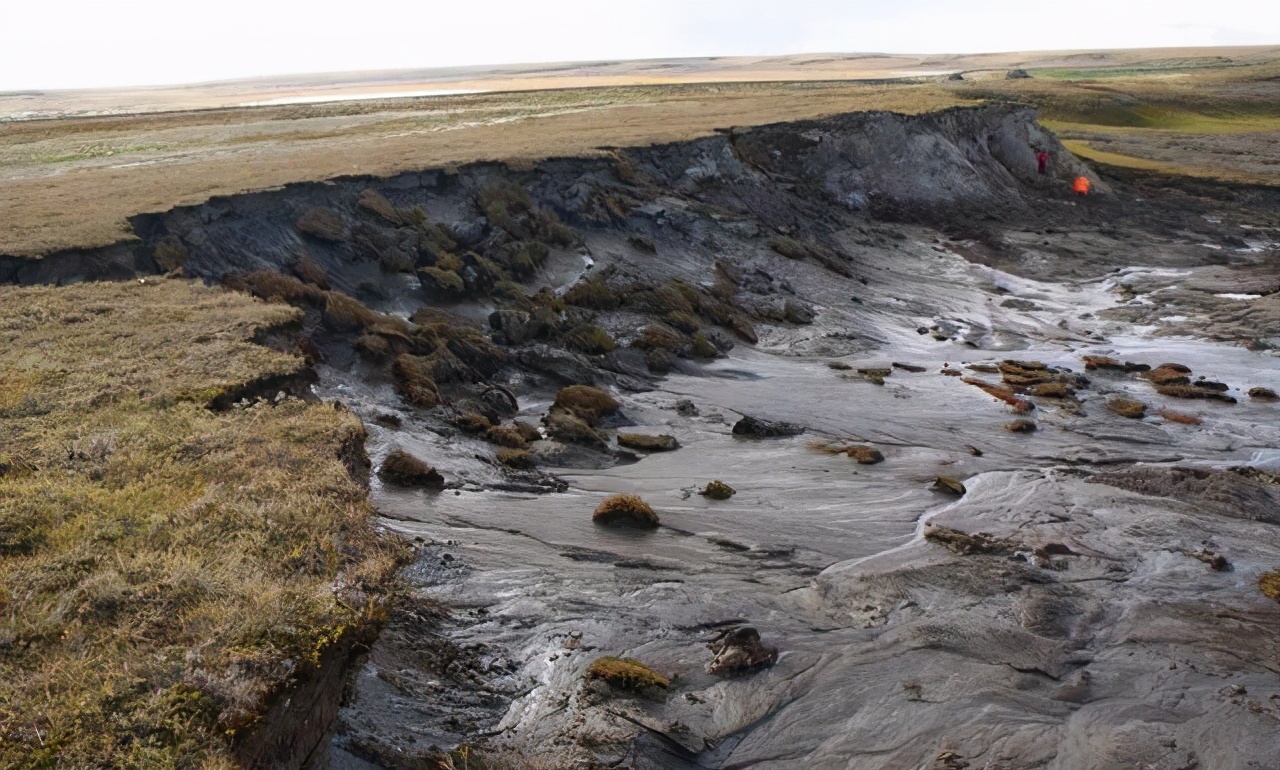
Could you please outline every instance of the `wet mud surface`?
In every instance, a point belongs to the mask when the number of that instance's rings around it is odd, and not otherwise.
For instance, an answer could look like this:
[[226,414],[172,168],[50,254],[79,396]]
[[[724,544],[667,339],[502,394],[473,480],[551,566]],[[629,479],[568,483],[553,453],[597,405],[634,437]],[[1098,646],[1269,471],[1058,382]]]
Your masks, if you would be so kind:
[[[1272,768],[1280,758],[1280,606],[1257,590],[1258,575],[1280,564],[1280,404],[1264,395],[1280,389],[1280,232],[1273,191],[1183,189],[1104,177],[1065,162],[1039,177],[1030,144],[1056,142],[1027,112],[978,108],[915,118],[875,114],[725,133],[712,139],[619,152],[612,160],[559,160],[522,171],[487,165],[380,181],[359,179],[211,202],[137,223],[146,249],[181,242],[186,272],[308,307],[302,340],[319,378],[313,390],[365,419],[375,471],[397,449],[431,464],[443,482],[426,490],[372,478],[383,523],[417,545],[405,578],[411,596],[357,668],[322,766],[337,768],[517,767],[758,768]],[[591,512],[616,493],[639,494],[661,519],[654,530],[595,525]],[[668,684],[630,687],[583,675],[602,655],[638,660]],[[570,384],[601,387],[618,406],[584,408],[556,394]],[[618,432],[674,437],[673,451],[620,447]],[[107,272],[153,257],[127,249],[97,258]],[[334,219],[299,233],[300,216],[322,206]],[[798,429],[734,431],[745,416]],[[56,260],[14,280],[60,280]],[[1096,195],[1070,196],[1073,175],[1091,175]],[[715,480],[735,491],[725,500],[698,493]],[[340,312],[339,291],[373,310]],[[261,273],[297,275],[281,290]],[[494,186],[519,187],[494,208]]]

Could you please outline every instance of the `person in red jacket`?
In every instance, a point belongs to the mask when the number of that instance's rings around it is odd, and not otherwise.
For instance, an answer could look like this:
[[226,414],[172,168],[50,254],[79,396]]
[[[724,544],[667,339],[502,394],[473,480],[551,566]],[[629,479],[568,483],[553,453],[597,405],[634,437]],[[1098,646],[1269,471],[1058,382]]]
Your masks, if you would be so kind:
[[1041,149],[1036,152],[1036,158],[1038,169],[1038,173],[1042,175],[1046,173],[1050,155],[1048,151],[1043,149]]

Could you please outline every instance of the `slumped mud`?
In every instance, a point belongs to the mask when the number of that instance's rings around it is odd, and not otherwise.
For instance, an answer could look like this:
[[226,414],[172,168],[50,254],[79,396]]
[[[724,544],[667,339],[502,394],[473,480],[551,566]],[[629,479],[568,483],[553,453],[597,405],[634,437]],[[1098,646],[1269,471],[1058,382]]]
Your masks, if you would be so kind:
[[[324,762],[339,768],[417,768],[465,758],[486,767],[807,768],[1270,768],[1280,763],[1280,607],[1258,589],[1259,575],[1280,565],[1280,406],[1249,391],[1280,388],[1276,193],[1225,187],[1214,200],[1182,192],[1167,180],[1103,178],[1078,163],[1025,111],[986,107],[911,118],[881,113],[731,132],[692,143],[617,151],[614,160],[550,160],[524,172],[490,164],[383,180],[353,179],[226,199],[139,220],[143,245],[4,268],[23,282],[113,275],[151,260],[307,308],[301,344],[315,362],[320,396],[340,400],[367,421],[374,465],[404,469],[400,451],[431,465],[427,490],[373,480],[373,495],[389,526],[419,544],[407,577],[413,594],[357,669]],[[601,526],[591,514],[611,494],[638,494],[656,515],[655,528]],[[1052,174],[1038,175],[1032,145],[1056,148]],[[1075,175],[1093,180],[1090,197],[1070,193]],[[716,481],[732,492],[702,495]]]

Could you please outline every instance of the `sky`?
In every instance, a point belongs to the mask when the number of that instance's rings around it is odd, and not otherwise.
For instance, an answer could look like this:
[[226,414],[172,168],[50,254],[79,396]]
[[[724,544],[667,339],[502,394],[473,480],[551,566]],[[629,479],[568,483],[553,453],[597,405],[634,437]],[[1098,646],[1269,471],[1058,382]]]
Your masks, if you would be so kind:
[[0,0],[0,91],[188,83],[296,73],[616,59],[837,52],[942,53],[1176,46],[1280,44],[1280,0],[416,0]]

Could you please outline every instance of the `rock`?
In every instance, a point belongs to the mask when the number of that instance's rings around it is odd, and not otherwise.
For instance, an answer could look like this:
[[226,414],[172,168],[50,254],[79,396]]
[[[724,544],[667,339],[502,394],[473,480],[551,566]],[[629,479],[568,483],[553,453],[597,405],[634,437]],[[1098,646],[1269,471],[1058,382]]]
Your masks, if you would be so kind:
[[914,373],[920,373],[926,371],[926,367],[895,361],[891,363],[891,367]]
[[828,368],[839,371],[850,371],[853,367],[846,363],[837,361],[828,362]]
[[590,424],[574,413],[565,409],[553,408],[544,419],[548,435],[562,442],[581,444],[603,448],[608,445],[605,437],[593,429]]
[[1029,433],[1037,430],[1037,425],[1033,421],[1025,419],[1018,419],[1007,423],[1004,426],[1005,430],[1014,433]]
[[379,469],[378,475],[383,481],[401,486],[439,490],[444,488],[444,479],[432,466],[402,450],[397,449],[388,454]]
[[1018,79],[1029,79],[1032,77],[1026,69],[1020,68],[1010,69],[1006,74],[1005,79],[1009,80]]
[[936,477],[934,484],[930,487],[935,491],[961,496],[965,494],[967,490],[962,482],[952,477],[940,475]]
[[930,522],[926,526],[924,535],[927,540],[943,546],[958,554],[965,555],[1006,552],[1012,550],[1012,546],[1005,542],[997,540],[987,533],[981,532],[974,534],[967,533],[957,529],[935,525]]
[[783,312],[785,320],[791,323],[799,325],[804,325],[811,324],[816,316],[815,311],[805,303],[792,298],[788,298],[784,301]]
[[593,522],[601,525],[617,527],[654,528],[659,526],[659,518],[652,508],[638,496],[633,494],[615,494],[604,499],[596,508],[593,514]]
[[733,435],[756,437],[756,438],[793,436],[801,434],[805,431],[804,427],[796,424],[779,421],[766,421],[744,415],[733,427],[732,431]]
[[547,330],[545,324],[536,320],[528,313],[522,311],[506,309],[496,310],[488,316],[488,322],[499,341],[509,345],[517,345],[541,337]]
[[679,415],[687,417],[698,416],[699,410],[691,399],[681,399],[674,404],[676,410]]
[[1253,387],[1248,392],[1249,397],[1256,400],[1276,401],[1278,397],[1275,391],[1269,388],[1261,387]]
[[616,438],[619,445],[627,448],[653,452],[672,451],[681,447],[675,437],[668,435],[653,435],[634,433],[619,433]]
[[1113,358],[1105,356],[1085,355],[1083,359],[1086,370],[1110,370],[1128,372],[1142,372],[1149,371],[1151,367],[1145,364],[1137,364],[1129,362],[1121,362]]
[[736,490],[724,482],[717,480],[713,480],[707,484],[705,488],[697,494],[699,494],[714,500],[726,500],[736,494]]
[[1208,565],[1215,571],[1231,571],[1231,566],[1226,557],[1221,554],[1212,551],[1208,548],[1204,548],[1199,553],[1188,553],[1188,555]]
[[760,635],[754,627],[742,626],[730,629],[717,639],[713,640],[706,645],[713,653],[713,659],[705,666],[708,673],[723,676],[741,674],[763,667],[772,665],[777,661],[778,648],[762,646]]

